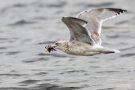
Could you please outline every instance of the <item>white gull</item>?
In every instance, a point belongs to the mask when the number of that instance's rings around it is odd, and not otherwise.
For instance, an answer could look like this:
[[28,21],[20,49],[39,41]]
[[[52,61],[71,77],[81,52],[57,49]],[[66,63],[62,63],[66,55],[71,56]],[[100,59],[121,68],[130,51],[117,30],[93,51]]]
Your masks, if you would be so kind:
[[62,51],[68,54],[77,55],[86,56],[90,56],[99,54],[103,54],[116,53],[120,52],[119,50],[106,48],[101,45],[102,41],[101,40],[101,31],[102,23],[107,20],[117,16],[124,12],[126,12],[126,10],[115,8],[98,8],[100,9],[96,9],[86,10],[80,13],[75,17],[63,17],[62,20],[67,26],[70,32],[70,40],[66,41],[58,41],[53,44],[49,45],[46,47],[49,52],[54,50],[57,49]]

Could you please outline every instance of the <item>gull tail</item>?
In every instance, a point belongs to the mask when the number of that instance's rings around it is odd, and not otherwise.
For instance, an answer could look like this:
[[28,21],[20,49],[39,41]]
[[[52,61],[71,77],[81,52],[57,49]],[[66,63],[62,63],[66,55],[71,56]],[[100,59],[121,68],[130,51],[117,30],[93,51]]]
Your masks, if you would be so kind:
[[108,49],[104,48],[105,49],[101,50],[101,53],[107,54],[114,53],[120,53],[120,51],[115,49],[110,49],[106,48]]

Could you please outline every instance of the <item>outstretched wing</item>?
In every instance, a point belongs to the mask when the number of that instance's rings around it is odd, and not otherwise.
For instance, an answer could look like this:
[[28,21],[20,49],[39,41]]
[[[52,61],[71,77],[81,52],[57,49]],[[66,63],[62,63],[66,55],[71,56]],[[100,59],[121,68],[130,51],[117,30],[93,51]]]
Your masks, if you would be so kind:
[[97,44],[101,44],[100,33],[101,35],[101,28],[103,21],[107,20],[111,18],[115,17],[124,12],[126,12],[126,10],[115,8],[98,8],[100,9],[95,9],[87,10],[82,12],[77,15],[77,18],[79,18],[88,22],[86,26],[88,30],[90,30],[91,35],[94,40],[96,43]]
[[63,17],[62,20],[67,26],[69,28],[70,34],[70,41],[74,40],[85,43],[92,45],[93,45],[93,41],[90,37],[88,33],[88,32],[85,27],[82,26],[88,23],[84,20],[78,19],[79,18],[69,17]]

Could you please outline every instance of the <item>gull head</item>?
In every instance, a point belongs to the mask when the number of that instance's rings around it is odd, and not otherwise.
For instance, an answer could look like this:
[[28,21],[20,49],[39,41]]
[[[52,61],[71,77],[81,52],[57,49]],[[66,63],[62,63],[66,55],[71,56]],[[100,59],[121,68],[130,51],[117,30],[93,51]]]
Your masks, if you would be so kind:
[[56,47],[55,48],[63,51],[67,46],[67,41],[61,41],[63,40],[55,42]]
[[52,51],[56,51],[56,49],[64,51],[67,46],[67,41],[58,41],[52,44],[50,44],[45,47],[49,53]]

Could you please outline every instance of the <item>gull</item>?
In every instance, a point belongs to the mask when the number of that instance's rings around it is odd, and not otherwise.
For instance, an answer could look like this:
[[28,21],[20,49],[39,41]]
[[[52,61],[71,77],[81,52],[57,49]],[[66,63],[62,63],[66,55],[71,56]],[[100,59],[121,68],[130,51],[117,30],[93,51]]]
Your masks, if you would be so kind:
[[76,17],[62,17],[62,22],[65,23],[68,28],[70,32],[70,40],[66,40],[56,41],[56,42],[52,44],[47,46],[46,49],[50,52],[56,49],[60,50],[68,54],[74,55],[85,56],[90,56],[99,54],[103,54],[116,53],[120,52],[119,50],[107,48],[102,46],[101,34],[101,30],[103,22],[107,20],[117,16],[121,14],[122,13],[126,12],[127,10],[116,8],[98,8],[96,9],[85,10],[85,11],[79,13]]

